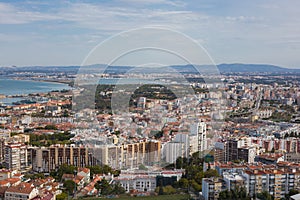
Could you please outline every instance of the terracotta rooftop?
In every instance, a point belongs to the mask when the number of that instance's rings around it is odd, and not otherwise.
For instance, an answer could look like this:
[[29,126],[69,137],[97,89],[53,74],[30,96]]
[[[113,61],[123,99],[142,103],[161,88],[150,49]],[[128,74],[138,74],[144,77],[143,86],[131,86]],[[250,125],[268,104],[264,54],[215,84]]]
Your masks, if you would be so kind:
[[5,186],[10,185],[10,182],[6,180],[1,180],[0,183],[0,187],[1,185],[0,189],[1,187]]
[[85,173],[89,173],[90,171],[90,169],[86,168],[79,168],[78,171],[79,172],[83,171]]
[[8,181],[10,184],[14,184],[20,181],[20,179],[18,178],[8,178],[4,180]]
[[20,184],[16,186],[12,186],[8,188],[6,192],[15,193],[30,194],[34,188],[32,186],[30,183],[20,183]]
[[0,173],[10,173],[11,171],[7,169],[0,169]]
[[74,179],[74,174],[63,174],[62,179]]

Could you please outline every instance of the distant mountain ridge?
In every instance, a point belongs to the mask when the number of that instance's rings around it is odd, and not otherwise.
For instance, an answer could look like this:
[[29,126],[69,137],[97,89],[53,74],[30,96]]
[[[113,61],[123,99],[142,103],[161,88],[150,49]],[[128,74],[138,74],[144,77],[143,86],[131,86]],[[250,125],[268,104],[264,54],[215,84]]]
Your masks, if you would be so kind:
[[[285,68],[273,65],[263,64],[251,64],[234,63],[230,64],[220,64],[216,66],[221,74],[232,73],[267,73],[265,72],[272,73],[300,73],[300,69],[295,69]],[[14,66],[10,67],[0,67],[0,74],[4,74],[16,72],[29,72],[27,71],[36,72],[45,72],[49,73],[54,72],[77,73],[80,67],[81,66],[33,66],[19,67]],[[173,65],[169,66],[175,69],[179,72],[190,73],[196,72],[195,66],[200,71],[209,71],[215,66],[209,65]],[[112,73],[124,73],[128,70],[132,69],[134,67],[126,66],[111,66],[105,71]],[[105,65],[101,64],[93,65],[87,66],[87,71],[92,72],[96,69],[105,69]]]
[[220,64],[217,66],[221,74],[222,73],[227,73],[250,72],[282,72],[286,73],[291,72],[300,72],[300,69],[295,69],[285,68],[273,65],[263,64],[246,64],[238,63],[235,63],[231,64]]

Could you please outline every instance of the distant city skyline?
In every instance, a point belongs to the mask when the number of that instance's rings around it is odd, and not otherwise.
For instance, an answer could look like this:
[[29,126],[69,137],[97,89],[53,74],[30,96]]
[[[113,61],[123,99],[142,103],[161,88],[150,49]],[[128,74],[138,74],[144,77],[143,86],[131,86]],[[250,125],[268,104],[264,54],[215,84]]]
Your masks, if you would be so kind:
[[[109,1],[105,0],[100,2],[89,0],[82,1],[76,0],[61,1],[57,0],[51,1],[0,1],[0,66],[73,65],[80,65],[89,52],[97,45],[106,39],[123,31],[147,26],[168,28],[182,33],[192,38],[205,48],[216,63],[258,63],[271,64],[288,68],[300,68],[300,15],[299,11],[300,2],[291,0],[283,1],[264,0],[242,1],[235,0],[221,1],[214,0],[186,1],[177,0],[173,1],[167,0],[115,0]],[[166,38],[157,38],[158,41]]]

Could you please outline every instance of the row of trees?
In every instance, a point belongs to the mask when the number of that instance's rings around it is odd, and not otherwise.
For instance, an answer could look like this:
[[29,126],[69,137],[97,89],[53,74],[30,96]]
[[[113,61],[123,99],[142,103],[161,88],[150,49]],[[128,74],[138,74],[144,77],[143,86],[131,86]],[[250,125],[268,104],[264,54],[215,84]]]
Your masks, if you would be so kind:
[[219,193],[219,200],[229,200],[227,199],[234,200],[248,200],[252,199],[247,195],[246,189],[243,187],[238,187],[233,190],[226,190]]
[[119,176],[120,172],[120,170],[115,170],[110,167],[111,166],[105,165],[101,166],[97,165],[98,166],[88,166],[87,168],[91,169],[90,170],[91,176],[93,176],[95,174],[112,174],[116,177],[117,176]]
[[39,135],[35,134],[30,134],[30,144],[34,146],[49,146],[53,144],[69,144],[71,143],[70,139],[75,136],[69,132],[66,132],[62,133],[55,133],[50,135],[44,134]]
[[160,186],[161,187],[156,187],[155,192],[159,195],[168,195],[177,193],[177,190],[173,187],[170,185],[168,185],[164,187]]

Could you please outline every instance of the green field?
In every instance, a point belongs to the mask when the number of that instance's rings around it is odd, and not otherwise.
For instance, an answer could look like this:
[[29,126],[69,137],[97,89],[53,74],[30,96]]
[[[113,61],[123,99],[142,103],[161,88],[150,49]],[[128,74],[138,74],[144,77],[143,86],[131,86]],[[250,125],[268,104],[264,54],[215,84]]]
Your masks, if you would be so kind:
[[[126,197],[112,198],[110,199],[117,200],[148,200],[185,200],[189,199],[189,195],[179,194],[175,194],[177,195],[166,195],[154,196],[138,197]],[[105,199],[107,198],[83,198],[86,200],[94,200]]]

